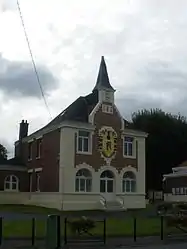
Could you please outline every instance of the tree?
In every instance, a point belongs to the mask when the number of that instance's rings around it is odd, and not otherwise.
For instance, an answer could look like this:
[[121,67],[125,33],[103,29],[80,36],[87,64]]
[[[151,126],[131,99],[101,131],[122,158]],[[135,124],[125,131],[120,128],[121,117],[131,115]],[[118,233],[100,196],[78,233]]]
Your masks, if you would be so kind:
[[132,124],[133,128],[147,132],[149,135],[146,141],[146,189],[158,190],[162,189],[162,180],[163,174],[171,173],[172,167],[178,166],[182,162],[187,159],[187,123],[185,117],[181,116],[180,114],[175,116],[169,113],[166,113],[159,109],[152,109],[150,110],[144,110],[133,113],[132,118]]
[[1,163],[7,160],[7,150],[4,146],[0,144],[0,163]]

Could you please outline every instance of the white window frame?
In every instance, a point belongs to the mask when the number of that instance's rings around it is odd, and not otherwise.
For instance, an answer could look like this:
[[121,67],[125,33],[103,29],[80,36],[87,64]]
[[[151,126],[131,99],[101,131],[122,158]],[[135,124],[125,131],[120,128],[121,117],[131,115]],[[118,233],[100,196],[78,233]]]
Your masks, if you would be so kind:
[[[81,128],[78,132],[77,130],[76,137],[77,137],[76,142],[76,150],[78,154],[90,154],[88,155],[92,154],[92,132],[85,130],[81,130]],[[83,139],[82,140],[82,148],[84,148],[84,139],[86,139],[87,137],[88,141],[88,151],[80,150],[79,149],[79,138]],[[81,136],[79,134],[79,132],[88,132],[89,135],[87,136],[89,137]]]
[[184,187],[184,195],[187,195],[187,187]]
[[176,193],[176,189],[174,188],[172,188],[172,195],[175,195]]
[[33,176],[33,172],[29,172],[29,192],[32,192],[32,186]]
[[[37,142],[36,147],[37,150],[36,155],[36,159],[40,159],[41,157],[41,147],[42,141],[40,138],[36,140],[36,144]],[[37,156],[37,154],[38,154],[38,155]]]
[[184,188],[182,187],[180,187],[180,194],[183,195],[184,195]]
[[111,102],[112,97],[111,96],[111,92],[109,91],[105,91],[104,95],[105,93],[105,101],[107,102]]
[[[125,135],[123,138],[123,157],[127,158],[131,158],[135,159],[136,157],[136,142],[137,142],[136,138],[130,135]],[[125,152],[125,144],[129,144],[131,143],[132,145],[132,155],[129,155],[128,152],[126,156]],[[131,138],[134,140],[131,142],[125,141],[125,138]]]
[[[7,191],[12,191],[10,192],[15,191],[15,192],[19,191],[19,180],[17,176],[13,175],[10,175],[6,176],[6,177],[4,181],[4,190]],[[13,188],[13,184],[16,184],[16,188]],[[6,187],[7,184],[9,184],[9,188]],[[12,180],[15,179],[15,181]]]
[[40,192],[40,181],[41,175],[40,177],[40,172],[36,172],[36,192]]
[[[75,192],[78,193],[82,192],[83,193],[88,193],[92,192],[92,178],[91,172],[87,169],[81,168],[83,169],[81,169],[76,172],[75,181]],[[78,175],[77,174],[82,171],[85,170],[89,172],[90,176]],[[91,182],[90,185],[90,189],[91,190],[87,191],[87,181],[90,181]],[[84,181],[84,188],[82,191],[81,188],[81,181]],[[77,180],[78,182],[78,190],[77,187]]]
[[[135,176],[134,172],[130,171],[128,171],[124,173],[122,181],[122,192],[125,193],[136,193],[137,191],[137,185],[136,174]],[[129,177],[124,177],[125,174],[128,173],[128,172],[133,174],[134,177],[133,178]],[[128,182],[130,187],[130,189],[128,192],[126,189],[126,182]],[[136,190],[132,191],[132,184],[134,184],[135,182],[135,189]]]
[[180,195],[180,188],[178,186],[175,191],[176,191],[176,195]]
[[102,104],[102,112],[104,113],[113,114],[113,106],[112,105]]
[[[33,146],[33,141],[29,142],[28,143],[28,161],[31,161],[32,160]],[[29,156],[29,152],[30,150],[30,154]]]

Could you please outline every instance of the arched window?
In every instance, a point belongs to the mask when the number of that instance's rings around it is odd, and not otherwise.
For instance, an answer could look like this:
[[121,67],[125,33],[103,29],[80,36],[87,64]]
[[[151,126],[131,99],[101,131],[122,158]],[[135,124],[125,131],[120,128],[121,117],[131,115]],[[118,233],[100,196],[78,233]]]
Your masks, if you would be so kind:
[[136,177],[134,173],[130,171],[126,172],[125,172],[123,176],[123,180],[122,187],[123,192],[136,192]]
[[101,174],[100,179],[100,192],[103,193],[113,193],[114,191],[114,176],[113,172],[112,172],[108,170],[105,171],[104,170]]
[[19,187],[19,179],[14,175],[10,175],[6,177],[4,181],[4,190],[18,191]]
[[78,192],[91,192],[92,184],[92,177],[91,172],[87,169],[81,169],[76,173],[75,186],[75,191]]

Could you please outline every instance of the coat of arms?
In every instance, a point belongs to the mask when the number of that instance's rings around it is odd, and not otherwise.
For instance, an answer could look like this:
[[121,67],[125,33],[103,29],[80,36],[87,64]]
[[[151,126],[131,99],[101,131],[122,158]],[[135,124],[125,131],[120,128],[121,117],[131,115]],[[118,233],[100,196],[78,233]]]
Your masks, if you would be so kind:
[[117,135],[113,128],[109,127],[103,127],[99,132],[99,149],[101,153],[102,156],[106,159],[110,159],[114,158],[114,157],[116,153],[117,139]]

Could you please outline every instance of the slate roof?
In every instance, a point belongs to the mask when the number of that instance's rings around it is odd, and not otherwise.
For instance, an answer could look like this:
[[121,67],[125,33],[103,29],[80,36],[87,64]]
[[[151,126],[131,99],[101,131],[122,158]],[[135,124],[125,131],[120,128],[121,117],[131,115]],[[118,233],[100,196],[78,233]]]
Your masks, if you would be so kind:
[[77,99],[69,106],[64,110],[55,118],[49,123],[44,127],[46,128],[50,126],[56,125],[61,123],[63,121],[68,120],[66,121],[71,121],[88,122],[88,119],[89,115],[94,108],[95,106],[98,102],[98,93],[95,91],[90,94],[86,96],[82,96]]
[[101,89],[108,89],[114,91],[115,91],[113,87],[111,85],[109,81],[106,64],[104,58],[104,56],[102,56],[98,75],[96,84],[93,90],[90,94],[86,96],[82,96],[77,99],[69,106],[64,110],[55,118],[49,123],[44,127],[46,128],[50,126],[58,124],[65,120],[70,121],[88,122],[88,119],[89,115],[94,108],[95,106],[98,102],[98,90]]
[[114,91],[115,91],[113,87],[111,86],[108,75],[106,64],[104,58],[104,56],[102,56],[101,59],[100,67],[99,69],[99,73],[97,79],[96,84],[93,90],[108,89]]
[[26,166],[19,157],[16,157],[6,160],[0,162],[0,166],[2,165],[6,165],[9,166],[7,165],[13,166],[11,165],[20,166]]

